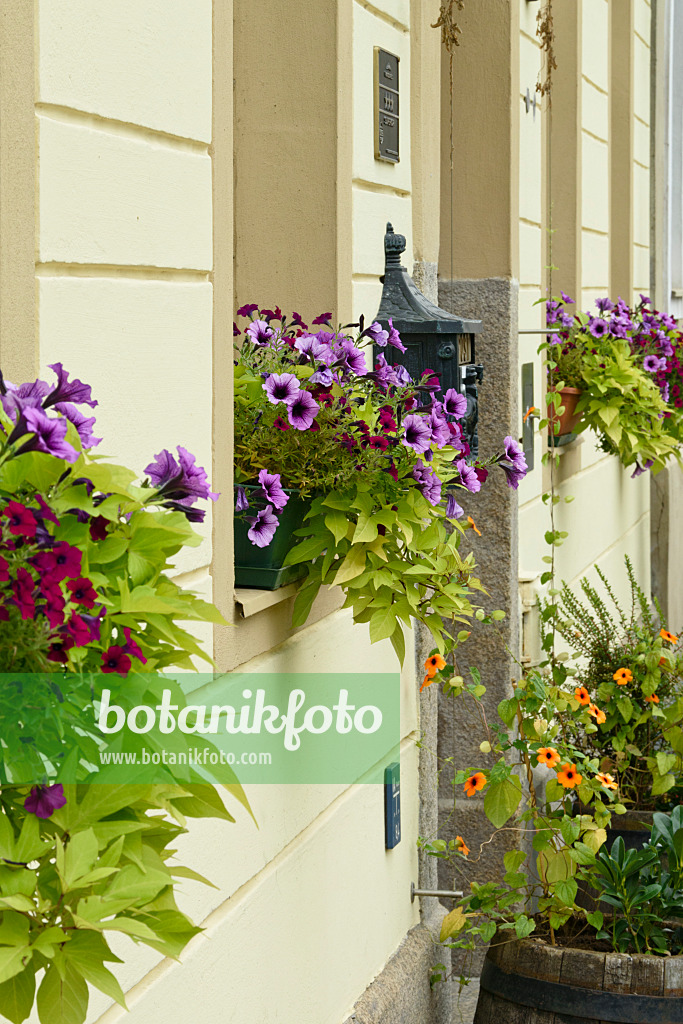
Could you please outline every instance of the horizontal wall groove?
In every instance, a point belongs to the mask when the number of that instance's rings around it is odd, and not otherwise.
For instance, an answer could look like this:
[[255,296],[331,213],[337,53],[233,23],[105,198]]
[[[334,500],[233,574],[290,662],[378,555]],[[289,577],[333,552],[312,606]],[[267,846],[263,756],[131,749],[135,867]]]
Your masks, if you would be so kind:
[[384,11],[378,8],[366,0],[355,0],[356,3],[373,15],[405,34],[409,34],[409,27],[396,19]]
[[634,164],[639,167],[649,172],[650,168],[649,164],[645,164],[641,161],[636,158],[634,158]]
[[[520,223],[537,228],[542,228],[542,223],[533,219],[522,216],[518,218]],[[520,284],[521,287],[521,281]]]
[[638,115],[638,114],[634,112],[633,117],[634,115],[634,119],[644,126],[644,127],[649,129],[650,125],[648,121],[646,121]]
[[598,229],[593,228],[582,224],[581,228],[582,232],[588,233],[605,238],[609,237],[609,232]]
[[642,42],[646,47],[649,51],[651,48],[650,43],[639,34],[638,30],[634,30],[634,36]]
[[584,73],[581,77],[583,81],[584,81],[604,96],[609,96],[608,91],[603,88],[590,78]]
[[102,116],[67,106],[39,102],[35,104],[36,115],[66,124],[88,128],[136,141],[144,141],[148,143],[164,145],[176,151],[192,152],[202,155],[208,155],[209,143],[176,135],[149,127]]
[[520,36],[528,41],[532,42],[536,47],[538,49],[540,49],[540,42],[536,36],[528,32],[524,28],[520,28]]
[[353,187],[363,191],[380,194],[397,196],[403,198],[411,196],[410,190],[388,185],[359,178],[353,178],[352,183]]
[[593,139],[606,146],[608,145],[608,140],[602,137],[597,135],[589,129],[582,127],[582,133]]
[[210,274],[209,270],[200,270],[180,268],[134,265],[81,264],[51,261],[36,263],[36,276],[43,279],[60,277],[147,280],[151,281],[172,280],[181,282],[202,283],[209,281]]

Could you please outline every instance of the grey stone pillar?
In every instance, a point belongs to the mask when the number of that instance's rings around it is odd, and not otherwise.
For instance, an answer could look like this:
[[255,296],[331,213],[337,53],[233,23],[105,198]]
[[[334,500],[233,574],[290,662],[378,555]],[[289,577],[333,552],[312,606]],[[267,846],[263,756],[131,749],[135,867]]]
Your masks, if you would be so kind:
[[[457,664],[465,679],[470,664],[478,668],[487,691],[484,700],[487,718],[495,722],[497,704],[511,693],[511,680],[519,674],[513,658],[519,655],[517,492],[507,486],[504,473],[494,467],[480,493],[470,496],[463,490],[457,499],[481,532],[481,538],[471,531],[463,540],[461,551],[474,550],[479,575],[490,596],[482,595],[482,604],[489,610],[500,608],[506,612],[506,620],[493,626],[481,626],[475,619],[470,637],[457,652]],[[484,382],[479,393],[479,452],[484,458],[498,451],[504,435],[518,436],[520,421],[520,388],[517,343],[518,317],[518,283],[508,279],[495,278],[481,280],[439,281],[439,304],[447,310],[483,320],[483,333],[477,336],[476,359],[484,365]],[[447,840],[461,834],[470,851],[468,878],[474,874],[478,882],[502,878],[504,853],[518,844],[517,832],[505,832],[493,842],[482,847],[494,830],[483,812],[483,798],[466,798],[460,785],[454,792],[451,771],[447,769],[440,776],[440,836]],[[439,696],[438,758],[452,758],[457,768],[485,767],[496,759],[481,753],[478,746],[485,736],[472,702]],[[462,888],[463,879],[439,859],[439,888]]]

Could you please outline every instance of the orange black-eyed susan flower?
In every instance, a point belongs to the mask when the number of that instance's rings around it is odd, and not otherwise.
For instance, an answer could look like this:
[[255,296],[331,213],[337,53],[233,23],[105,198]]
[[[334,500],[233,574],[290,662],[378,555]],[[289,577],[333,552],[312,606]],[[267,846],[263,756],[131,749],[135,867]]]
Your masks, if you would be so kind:
[[671,643],[678,643],[679,638],[670,632],[664,629],[660,629],[660,637],[664,640]]
[[433,677],[437,672],[445,668],[446,663],[442,656],[438,654],[435,654],[426,659],[424,667],[429,677]]
[[557,781],[565,788],[570,789],[580,785],[583,779],[577,770],[575,765],[571,764],[564,764],[557,775]]
[[588,705],[591,703],[589,694],[586,688],[582,686],[575,689],[575,696],[581,705]]
[[633,675],[630,669],[621,667],[613,675],[613,680],[619,685],[625,685],[633,680]]
[[469,797],[473,796],[474,793],[484,788],[487,783],[485,775],[481,772],[476,772],[465,781],[464,788],[465,794]]
[[464,841],[462,837],[458,835],[455,838],[455,847],[456,851],[467,857],[470,851]]
[[550,768],[554,768],[560,761],[560,756],[557,751],[557,750],[551,747],[541,747],[536,752],[537,763],[545,765]]
[[428,675],[425,676],[423,683],[420,687],[420,693],[427,687],[437,680],[435,680],[435,674]]
[[646,702],[649,702],[658,704],[659,702],[659,698],[657,694],[653,694],[653,695],[645,697]]
[[595,719],[598,724],[602,724],[606,719],[605,713],[594,704],[590,703],[587,709],[588,714]]
[[610,774],[604,773],[597,773],[596,777],[602,786],[607,789],[616,791],[618,788],[618,784]]
[[477,527],[472,517],[468,515],[467,520],[475,532],[480,536],[481,536],[481,532]]

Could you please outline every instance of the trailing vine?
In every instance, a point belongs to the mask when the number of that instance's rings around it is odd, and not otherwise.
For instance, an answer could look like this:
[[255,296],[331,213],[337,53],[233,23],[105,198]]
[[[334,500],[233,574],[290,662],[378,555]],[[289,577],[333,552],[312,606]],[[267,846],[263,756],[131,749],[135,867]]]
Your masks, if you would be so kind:
[[[540,48],[544,57],[543,66],[539,74],[539,79],[536,86],[536,90],[542,97],[547,95],[549,106],[551,102],[552,71],[558,69],[555,58],[554,43],[555,42],[552,0],[548,0],[537,12],[537,25],[536,34],[540,41]],[[540,77],[545,72],[545,78]]]

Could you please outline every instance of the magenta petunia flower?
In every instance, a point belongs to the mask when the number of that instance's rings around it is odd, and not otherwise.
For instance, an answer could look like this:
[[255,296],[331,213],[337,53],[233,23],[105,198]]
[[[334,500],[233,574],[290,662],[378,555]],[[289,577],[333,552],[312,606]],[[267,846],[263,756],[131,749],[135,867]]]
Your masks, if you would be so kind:
[[37,521],[32,511],[20,503],[11,500],[0,515],[8,517],[10,533],[16,536],[21,536],[30,539],[35,536],[37,525]]
[[332,312],[329,312],[321,314],[312,321],[313,325],[322,325],[324,324],[329,325],[331,322]]
[[0,582],[5,582],[9,581],[9,567],[7,562],[4,557],[0,556]]
[[300,390],[300,383],[294,374],[289,373],[275,374],[269,374],[262,386],[270,403],[276,405],[283,401],[287,403],[293,400],[296,395]]
[[35,615],[35,601],[34,594],[35,582],[29,571],[22,567],[17,570],[17,576],[12,585],[12,590],[15,604],[19,610],[21,617],[25,620],[33,619]]
[[237,315],[242,316],[252,316],[250,315],[259,309],[258,304],[246,304],[237,309]]
[[130,669],[132,664],[131,659],[120,645],[111,645],[101,656],[102,666],[101,671],[104,673],[111,673],[115,672],[122,676],[126,676]]
[[137,658],[141,663],[145,664],[147,660],[137,642],[132,639],[130,628],[124,626],[123,631],[125,642],[123,649],[124,654]]
[[401,439],[401,443],[407,447],[410,447],[419,454],[426,452],[430,447],[432,432],[431,427],[427,418],[414,414],[410,414],[405,419],[403,424],[405,431],[404,437]]
[[286,431],[290,429],[289,424],[283,417],[279,416],[275,419],[273,424],[274,428],[282,431]]
[[264,510],[260,510],[255,518],[247,517],[247,520],[251,525],[246,534],[253,545],[260,547],[267,547],[272,540],[276,531],[278,524],[278,519],[273,513],[273,505],[268,505]]
[[267,502],[271,503],[277,511],[281,511],[290,499],[281,486],[281,478],[279,474],[270,474],[263,468],[259,473],[258,480],[262,490],[263,496]]
[[287,404],[288,417],[290,424],[298,430],[306,430],[311,427],[320,408],[318,404],[313,398],[308,391],[302,390],[295,395],[294,399]]
[[67,804],[62,783],[48,786],[33,786],[24,802],[25,810],[41,819],[49,819],[54,812]]
[[98,595],[94,589],[90,580],[84,577],[80,577],[67,581],[67,588],[70,592],[71,600],[76,604],[80,604],[87,608],[92,608],[98,599]]

